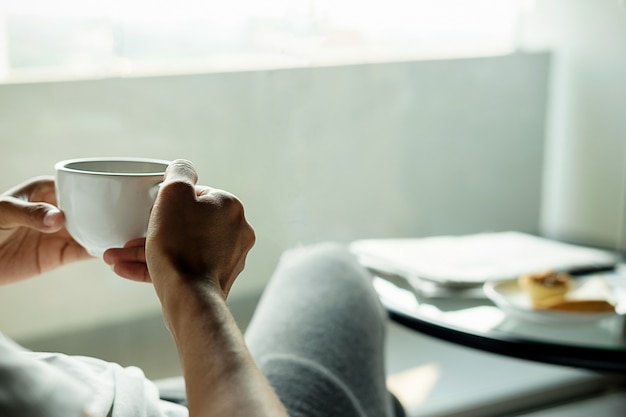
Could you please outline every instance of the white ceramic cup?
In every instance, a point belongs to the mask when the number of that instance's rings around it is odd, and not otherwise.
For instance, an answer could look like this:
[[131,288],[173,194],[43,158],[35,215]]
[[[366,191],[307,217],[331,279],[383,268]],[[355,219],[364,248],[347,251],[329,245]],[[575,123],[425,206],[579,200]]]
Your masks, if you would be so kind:
[[126,242],[146,235],[150,212],[166,169],[171,161],[141,158],[82,158],[58,162],[55,166],[56,178],[56,191],[58,206],[65,214],[65,225],[71,236],[93,256],[102,257],[105,250],[115,247],[122,247]]

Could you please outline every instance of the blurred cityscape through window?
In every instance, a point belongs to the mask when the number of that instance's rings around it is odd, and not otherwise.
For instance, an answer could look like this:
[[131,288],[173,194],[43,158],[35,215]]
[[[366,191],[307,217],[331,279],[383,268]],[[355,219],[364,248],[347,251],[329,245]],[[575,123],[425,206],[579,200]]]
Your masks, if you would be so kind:
[[505,54],[515,50],[519,29],[530,0],[376,0],[368,2],[353,0],[232,0],[227,2],[210,0],[31,0],[4,0],[0,7],[0,82],[180,73],[350,64],[421,59],[434,59]]

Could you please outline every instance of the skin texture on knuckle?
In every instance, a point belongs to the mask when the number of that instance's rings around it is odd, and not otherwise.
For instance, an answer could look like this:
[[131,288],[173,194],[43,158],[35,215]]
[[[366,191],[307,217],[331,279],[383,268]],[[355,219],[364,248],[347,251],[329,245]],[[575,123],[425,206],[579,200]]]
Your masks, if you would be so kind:
[[250,223],[247,220],[245,216],[245,208],[242,202],[235,196],[229,193],[225,193],[223,197],[226,207],[230,214],[231,221],[237,225],[242,236],[242,240],[251,248],[255,242],[256,238],[254,230]]
[[220,202],[223,209],[227,212],[229,220],[233,228],[240,233],[240,239],[243,247],[248,250],[253,246],[256,240],[256,236],[254,230],[245,217],[245,210],[243,204],[238,198],[226,192]]
[[24,209],[30,217],[37,218],[43,217],[47,212],[49,208],[50,207],[46,204],[42,203],[34,203],[26,205],[25,205]]
[[245,212],[243,204],[237,197],[232,194],[222,191],[218,191],[213,196],[213,201],[225,214],[232,221],[236,223],[245,222]]

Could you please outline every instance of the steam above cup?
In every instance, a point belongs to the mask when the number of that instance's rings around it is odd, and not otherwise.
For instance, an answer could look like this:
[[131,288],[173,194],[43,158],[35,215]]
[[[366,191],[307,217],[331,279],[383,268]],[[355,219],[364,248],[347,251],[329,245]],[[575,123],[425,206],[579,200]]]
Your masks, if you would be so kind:
[[125,243],[136,238],[145,237],[151,209],[156,197],[158,190],[170,161],[144,158],[83,158],[62,161],[55,164],[57,204],[64,213],[66,228],[72,237],[93,256],[101,257],[108,248],[123,247]]

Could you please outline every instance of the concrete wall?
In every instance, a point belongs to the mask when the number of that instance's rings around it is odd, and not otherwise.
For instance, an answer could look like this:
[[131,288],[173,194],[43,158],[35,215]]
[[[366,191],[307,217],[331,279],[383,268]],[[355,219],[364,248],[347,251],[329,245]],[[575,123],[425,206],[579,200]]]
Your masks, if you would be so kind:
[[[550,60],[548,54],[518,54],[505,57],[218,74],[7,85],[0,86],[1,190],[37,174],[52,174],[56,160],[84,156],[129,155],[165,158],[188,158],[196,163],[202,183],[230,190],[246,203],[248,217],[258,233],[258,243],[249,256],[247,267],[232,291],[233,298],[262,290],[282,251],[295,245],[325,240],[349,241],[358,238],[411,236],[513,229],[535,233],[539,231],[547,84]],[[93,260],[0,290],[0,329],[9,335],[22,338],[85,327],[155,313],[159,308],[151,287],[118,279],[101,261]]]
[[545,235],[562,240],[619,249],[626,253],[625,205],[626,168],[626,2],[613,0],[538,0],[533,14],[529,16],[523,32],[522,45],[527,51],[548,49],[552,51],[547,131],[546,165],[542,209],[542,231]]

